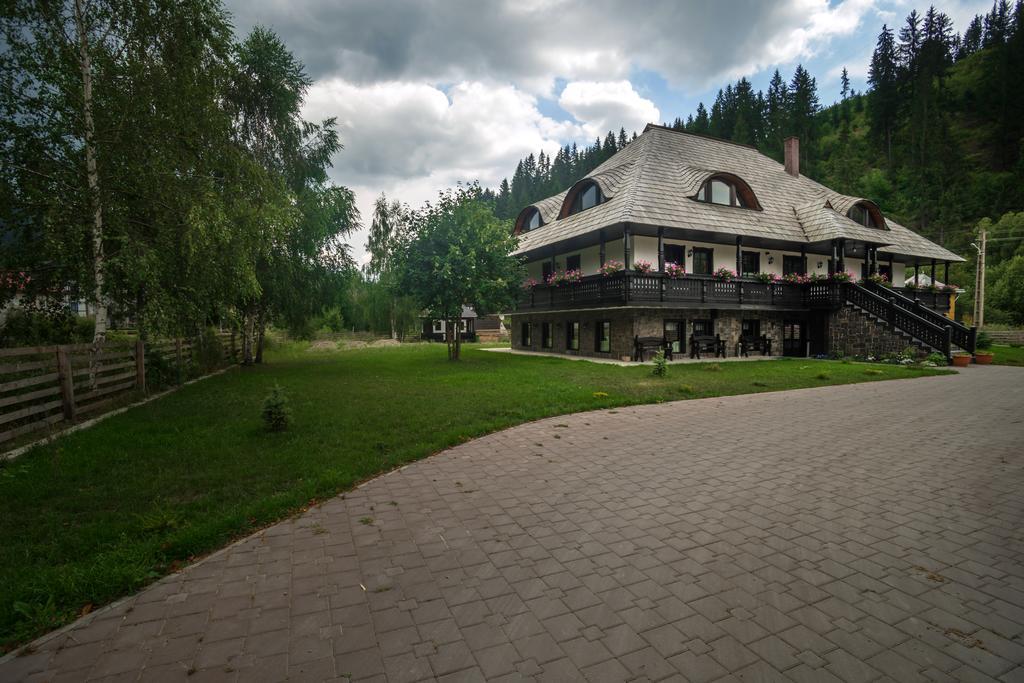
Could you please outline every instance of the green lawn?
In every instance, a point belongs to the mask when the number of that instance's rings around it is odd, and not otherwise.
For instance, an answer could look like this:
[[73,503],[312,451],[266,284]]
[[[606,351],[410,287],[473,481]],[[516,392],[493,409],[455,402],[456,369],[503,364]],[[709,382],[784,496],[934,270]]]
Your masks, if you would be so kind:
[[1012,347],[1008,345],[993,345],[990,351],[994,354],[993,363],[999,365],[1007,365],[1024,367],[1024,347]]
[[[448,363],[443,344],[338,352],[311,352],[299,347],[272,350],[264,367],[234,369],[35,450],[0,469],[0,646],[11,647],[71,619],[88,606],[98,606],[139,588],[193,558],[399,464],[425,456],[484,433],[546,416],[612,406],[938,374],[940,370],[796,360],[671,366],[667,379],[653,378],[649,367],[625,367],[487,352],[468,346],[460,363]],[[261,400],[276,382],[290,395],[295,424],[289,432],[270,434],[261,430]]]

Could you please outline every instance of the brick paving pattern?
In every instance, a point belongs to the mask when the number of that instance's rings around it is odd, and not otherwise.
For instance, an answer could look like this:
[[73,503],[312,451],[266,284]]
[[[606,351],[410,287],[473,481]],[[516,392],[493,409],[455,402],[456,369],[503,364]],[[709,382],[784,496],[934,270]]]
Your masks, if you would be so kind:
[[972,368],[958,376],[702,400],[579,414],[527,424],[471,442],[377,479],[310,512],[261,532],[38,644],[30,654],[0,661],[0,680],[184,680],[536,681],[1024,681],[1024,369]]

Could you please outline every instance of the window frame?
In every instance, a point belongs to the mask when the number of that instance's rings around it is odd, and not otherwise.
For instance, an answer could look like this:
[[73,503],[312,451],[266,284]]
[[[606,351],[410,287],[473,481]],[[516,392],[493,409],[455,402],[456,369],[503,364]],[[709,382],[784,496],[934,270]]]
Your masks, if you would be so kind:
[[[685,245],[681,244],[664,244],[664,257],[665,263],[674,263],[685,267],[686,251]],[[679,260],[675,260],[669,257],[669,251],[670,249],[674,251],[678,249]]]
[[[740,276],[755,276],[761,272],[760,267],[760,259],[761,255],[760,251],[755,251],[743,250],[741,253],[741,271]],[[746,267],[748,257],[752,257],[755,262],[755,269],[749,271]]]
[[[704,181],[694,197],[696,201],[713,205],[758,210],[760,207],[752,190],[740,179],[723,175],[714,175]],[[728,188],[729,201],[726,203],[713,200],[714,194],[714,188],[713,183],[720,183]],[[744,192],[750,195],[751,202],[744,198]],[[743,187],[741,191],[740,187],[741,183]]]
[[[714,273],[714,249],[705,247],[692,247],[692,271],[694,275],[710,275]],[[698,254],[706,254],[708,258],[708,269],[706,273],[698,272],[697,266],[696,266]]]
[[[693,332],[691,333],[695,336],[714,336],[714,320],[711,318],[700,318],[691,320]],[[706,325],[706,331],[699,333],[698,331],[698,327],[704,328]]]
[[553,349],[553,323],[549,321],[541,322],[541,348],[548,349]]
[[[741,318],[741,331],[740,336],[743,338],[760,338],[761,334],[761,320],[756,318]],[[753,327],[753,333],[748,332],[750,327]]]
[[[571,200],[566,207],[563,217],[567,217],[595,207],[607,201],[600,187],[596,182],[592,181],[585,181],[577,187],[572,196]],[[592,190],[595,192],[594,199],[594,203],[584,207],[583,202],[584,196]]]
[[579,320],[575,321],[570,321],[567,323],[566,350],[578,352],[580,347],[580,336],[581,328]]
[[550,260],[546,260],[541,263],[541,277],[542,283],[546,284],[549,277],[553,274],[555,269],[554,266]]
[[542,226],[542,220],[539,209],[533,208],[526,218],[523,223],[523,232],[528,232],[536,229]]
[[520,345],[523,347],[527,347],[532,348],[532,322],[521,322],[521,332]]
[[[806,275],[804,271],[804,260],[802,256],[783,254],[783,275],[789,275],[793,274],[798,275]],[[790,270],[787,266],[787,262],[791,263],[795,261],[798,265],[796,270]]]
[[567,255],[565,259],[565,271],[576,270],[581,270],[581,254],[574,254],[572,255]]
[[[611,320],[600,320],[596,321],[595,338],[595,352],[600,353],[610,353],[611,329]],[[604,346],[608,348],[601,348]]]
[[[685,333],[686,327],[686,321],[683,319],[663,319],[663,337],[668,343],[673,354],[680,354],[685,352],[685,343],[686,337]],[[668,324],[677,324],[677,338],[673,339],[669,337]]]

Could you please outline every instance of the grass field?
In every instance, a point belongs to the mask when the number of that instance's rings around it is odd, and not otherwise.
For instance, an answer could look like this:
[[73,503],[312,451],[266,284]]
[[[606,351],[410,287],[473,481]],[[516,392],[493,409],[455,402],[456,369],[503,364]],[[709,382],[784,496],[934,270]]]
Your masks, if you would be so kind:
[[993,345],[990,350],[994,355],[993,364],[1024,367],[1024,347],[1012,347],[1008,345]]
[[[537,418],[611,406],[923,376],[940,370],[796,360],[670,366],[667,379],[653,378],[649,367],[626,367],[494,353],[467,346],[462,362],[448,363],[443,344],[338,352],[310,352],[299,346],[272,350],[265,366],[231,370],[28,453],[0,468],[0,649],[12,647],[140,587],[227,542],[388,469],[483,434]],[[291,399],[295,425],[287,432],[270,434],[261,429],[261,401],[275,383],[283,387]]]

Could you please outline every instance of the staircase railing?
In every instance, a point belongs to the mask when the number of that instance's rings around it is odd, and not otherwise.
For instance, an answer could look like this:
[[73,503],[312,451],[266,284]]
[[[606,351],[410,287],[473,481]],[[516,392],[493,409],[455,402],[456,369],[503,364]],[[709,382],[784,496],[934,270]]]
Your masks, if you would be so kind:
[[893,299],[884,297],[858,284],[848,283],[844,288],[846,301],[858,307],[879,319],[885,321],[891,330],[899,330],[941,353],[951,362],[952,352],[952,321],[945,319],[945,324],[938,324],[898,305]]
[[891,289],[869,281],[865,283],[867,288],[874,293],[891,300],[894,305],[911,312],[924,319],[943,327],[947,325],[951,326],[951,333],[952,343],[970,353],[974,354],[977,331],[977,327],[968,327],[957,321],[951,319],[923,305],[919,302]]

